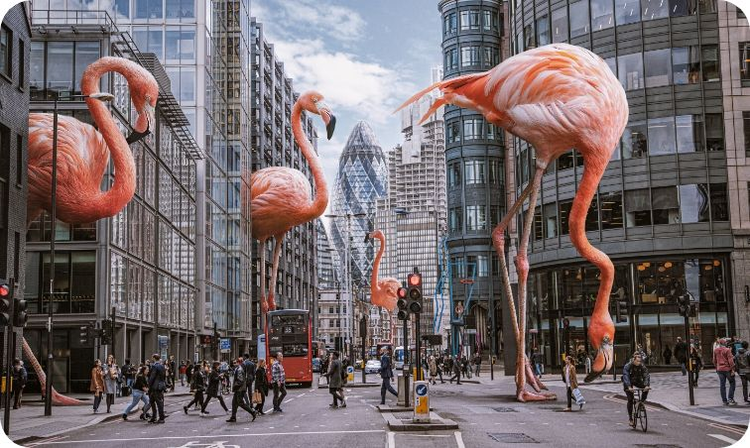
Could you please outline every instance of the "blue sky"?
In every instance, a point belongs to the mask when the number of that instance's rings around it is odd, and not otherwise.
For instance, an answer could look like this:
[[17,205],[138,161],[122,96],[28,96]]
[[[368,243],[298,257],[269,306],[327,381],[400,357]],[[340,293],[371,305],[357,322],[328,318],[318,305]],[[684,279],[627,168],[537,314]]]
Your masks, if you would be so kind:
[[[441,23],[436,0],[252,0],[250,13],[263,23],[267,40],[274,44],[276,53],[284,63],[286,72],[294,79],[295,90],[316,89],[324,95],[328,104],[334,109],[338,121],[335,135],[330,142],[323,138],[319,139],[319,151],[329,184],[333,186],[339,155],[356,121],[365,120],[372,126],[384,150],[388,150],[401,141],[400,115],[390,113],[412,94],[430,83],[431,68],[441,63],[440,35]],[[325,135],[319,122],[319,135]]]

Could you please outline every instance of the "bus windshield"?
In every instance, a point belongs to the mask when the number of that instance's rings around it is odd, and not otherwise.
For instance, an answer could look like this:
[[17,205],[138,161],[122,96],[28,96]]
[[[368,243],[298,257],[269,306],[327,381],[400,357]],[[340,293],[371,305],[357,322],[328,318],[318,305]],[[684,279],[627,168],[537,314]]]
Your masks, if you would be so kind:
[[272,326],[291,325],[306,325],[305,315],[301,314],[291,314],[289,315],[276,315],[272,316],[271,322]]

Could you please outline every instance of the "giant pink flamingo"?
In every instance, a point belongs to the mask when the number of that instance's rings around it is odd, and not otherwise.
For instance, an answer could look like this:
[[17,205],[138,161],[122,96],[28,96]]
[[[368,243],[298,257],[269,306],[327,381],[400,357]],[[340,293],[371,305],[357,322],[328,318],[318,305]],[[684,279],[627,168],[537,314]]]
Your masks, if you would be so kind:
[[[604,171],[627,123],[629,111],[625,93],[620,83],[603,60],[589,50],[566,44],[552,44],[533,49],[511,57],[487,72],[467,75],[439,82],[414,95],[402,107],[406,106],[437,87],[443,94],[424,116],[423,120],[445,103],[479,111],[490,122],[525,140],[535,148],[536,167],[533,179],[519,196],[499,225],[493,231],[492,238],[502,266],[504,287],[508,300],[517,346],[516,375],[516,396],[519,401],[555,399],[553,395],[539,392],[543,386],[533,379],[525,353],[527,279],[529,268],[527,251],[538,191],[544,171],[548,165],[562,154],[574,147],[583,156],[585,169],[570,214],[569,220],[571,241],[581,255],[601,270],[601,280],[587,335],[598,352],[586,381],[593,380],[611,367],[614,338],[614,326],[608,311],[609,296],[613,282],[614,268],[608,256],[590,244],[585,235],[585,221],[588,209]],[[517,315],[504,254],[504,231],[527,197],[529,201],[515,263],[518,273],[518,294],[519,306]],[[535,392],[525,390],[526,376],[530,376],[529,382]]]
[[[140,65],[126,59],[114,57],[103,57],[88,66],[82,76],[81,89],[83,94],[88,96],[86,102],[97,128],[68,116],[58,116],[57,195],[56,206],[58,219],[69,224],[82,224],[113,216],[125,207],[132,198],[135,190],[135,166],[129,144],[146,135],[154,122],[154,110],[159,92],[158,85],[152,75]],[[51,205],[53,118],[51,114],[33,113],[29,115],[28,199],[27,222],[31,222],[44,210],[50,211]],[[123,136],[109,110],[99,99],[106,95],[99,92],[99,80],[105,74],[112,71],[120,73],[127,79],[132,101],[138,114],[134,127],[134,133],[127,139]],[[29,358],[44,391],[46,377],[31,349],[24,338],[22,351]],[[113,160],[115,180],[109,191],[101,191],[102,182],[110,154]],[[53,405],[74,405],[86,403],[59,394],[52,388]]]
[[384,234],[379,230],[375,230],[368,237],[379,240],[380,244],[376,257],[374,261],[371,276],[371,300],[373,305],[380,306],[388,310],[389,312],[394,310],[398,301],[397,293],[402,284],[395,278],[378,278],[379,266],[386,247],[386,240]]
[[[252,236],[260,241],[261,298],[262,318],[265,319],[266,312],[276,308],[274,296],[281,247],[285,234],[294,227],[311,221],[321,216],[327,207],[329,195],[321,164],[312,145],[302,129],[301,116],[303,110],[320,116],[326,126],[328,140],[332,137],[336,120],[330,109],[323,101],[323,95],[314,91],[309,91],[302,94],[294,104],[291,117],[293,134],[303,156],[307,161],[314,179],[316,191],[315,199],[310,198],[312,187],[304,174],[297,170],[285,167],[270,167],[254,172],[251,176],[251,198]],[[266,294],[265,243],[272,235],[275,239],[272,270],[268,296]]]

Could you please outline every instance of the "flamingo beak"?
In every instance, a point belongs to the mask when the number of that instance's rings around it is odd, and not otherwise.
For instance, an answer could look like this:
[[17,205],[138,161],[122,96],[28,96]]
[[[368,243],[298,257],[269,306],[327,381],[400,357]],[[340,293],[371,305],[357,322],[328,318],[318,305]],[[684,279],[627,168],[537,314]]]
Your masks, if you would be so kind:
[[316,103],[319,113],[326,127],[327,134],[327,138],[329,141],[332,137],[335,129],[336,119],[329,106],[321,101]]
[[611,368],[613,363],[613,345],[609,336],[605,335],[599,347],[595,358],[591,366],[591,371],[584,380],[585,383],[589,383],[599,377]]
[[149,134],[154,125],[155,118],[154,115],[154,107],[149,104],[146,104],[143,111],[139,112],[133,132],[126,139],[128,144],[132,144],[141,140]]

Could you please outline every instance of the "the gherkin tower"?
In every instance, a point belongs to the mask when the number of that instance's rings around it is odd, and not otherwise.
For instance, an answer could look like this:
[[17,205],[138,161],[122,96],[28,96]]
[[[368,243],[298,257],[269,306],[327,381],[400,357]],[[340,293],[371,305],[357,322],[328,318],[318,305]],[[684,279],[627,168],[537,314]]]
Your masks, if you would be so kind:
[[[332,212],[339,217],[331,220],[332,238],[341,260],[346,260],[346,241],[349,225],[351,226],[350,240],[351,262],[351,280],[353,285],[368,285],[374,256],[372,244],[365,243],[365,235],[372,230],[376,200],[387,195],[388,187],[388,173],[387,162],[380,145],[371,127],[365,121],[358,121],[350,135],[340,158],[334,193]],[[347,215],[352,215],[347,220]]]

